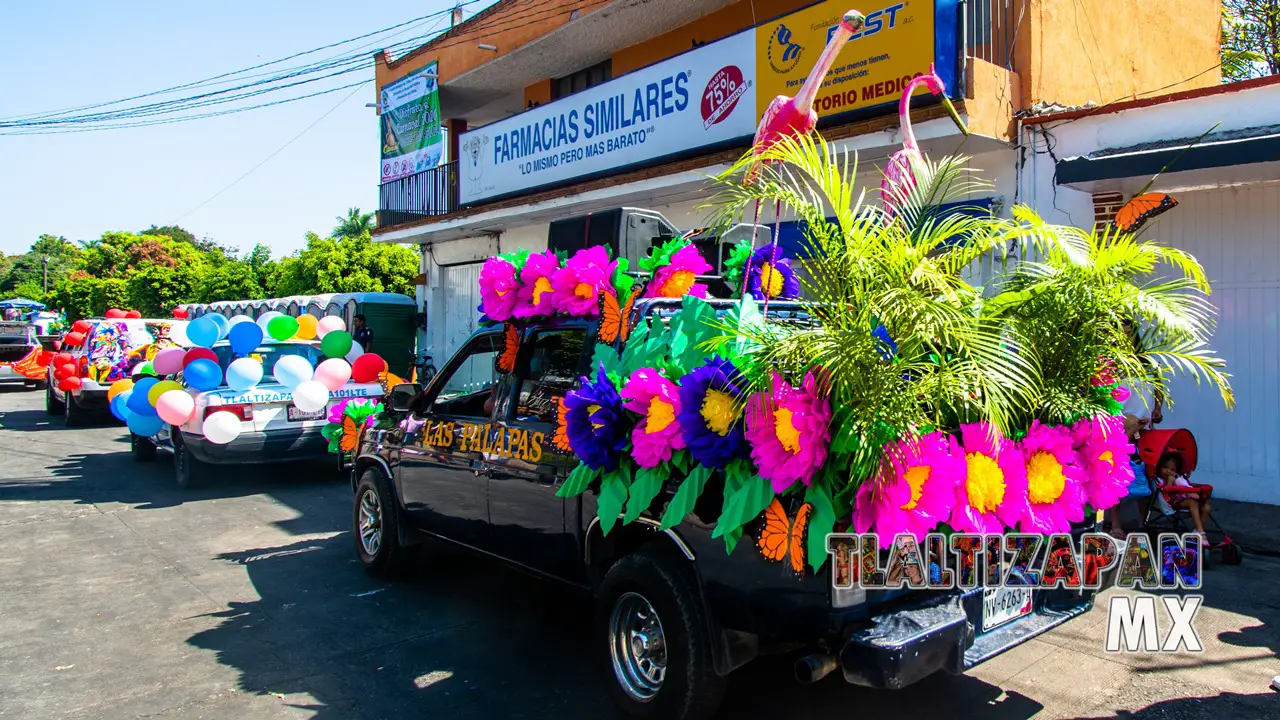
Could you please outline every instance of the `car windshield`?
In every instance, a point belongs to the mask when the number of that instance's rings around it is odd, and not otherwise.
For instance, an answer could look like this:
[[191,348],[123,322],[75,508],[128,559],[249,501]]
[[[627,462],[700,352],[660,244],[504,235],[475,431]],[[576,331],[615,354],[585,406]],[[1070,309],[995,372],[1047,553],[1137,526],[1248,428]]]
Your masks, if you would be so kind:
[[[323,359],[320,349],[310,345],[298,343],[285,343],[283,344],[267,344],[261,345],[249,356],[258,358],[263,364],[264,375],[261,382],[273,382],[272,370],[276,362],[282,357],[289,355],[303,356],[313,367]],[[218,363],[224,374],[232,361],[237,357],[228,344],[216,345],[213,350],[217,357]]]

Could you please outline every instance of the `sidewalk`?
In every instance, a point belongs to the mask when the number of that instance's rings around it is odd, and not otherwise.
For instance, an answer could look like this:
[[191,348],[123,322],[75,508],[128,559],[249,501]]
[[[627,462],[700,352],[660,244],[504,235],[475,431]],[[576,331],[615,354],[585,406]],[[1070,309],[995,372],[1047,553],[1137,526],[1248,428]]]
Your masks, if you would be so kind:
[[1280,506],[1213,498],[1212,503],[1212,513],[1229,535],[1247,551],[1257,553],[1280,556]]

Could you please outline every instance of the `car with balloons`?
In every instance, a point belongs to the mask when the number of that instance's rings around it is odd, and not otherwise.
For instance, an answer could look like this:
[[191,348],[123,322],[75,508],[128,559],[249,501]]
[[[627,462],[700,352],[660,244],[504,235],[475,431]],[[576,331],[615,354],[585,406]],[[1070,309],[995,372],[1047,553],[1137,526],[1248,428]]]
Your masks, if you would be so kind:
[[349,398],[378,398],[384,393],[381,379],[388,365],[378,355],[361,353],[340,318],[278,315],[254,321],[246,316],[227,318],[211,313],[191,322],[186,333],[194,347],[161,353],[151,362],[154,373],[120,382],[111,400],[112,411],[129,425],[133,457],[140,462],[154,459],[159,448],[173,453],[177,483],[184,488],[204,480],[217,466],[272,463],[326,457],[329,443],[321,432],[328,423],[331,407]]

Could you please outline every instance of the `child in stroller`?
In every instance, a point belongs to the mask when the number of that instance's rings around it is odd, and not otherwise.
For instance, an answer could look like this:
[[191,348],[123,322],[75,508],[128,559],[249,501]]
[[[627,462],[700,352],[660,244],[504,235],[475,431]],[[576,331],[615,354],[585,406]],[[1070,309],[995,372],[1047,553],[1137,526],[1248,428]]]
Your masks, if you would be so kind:
[[1192,485],[1183,472],[1181,456],[1174,452],[1166,452],[1160,459],[1156,471],[1156,479],[1160,492],[1172,508],[1188,510],[1196,532],[1202,539],[1206,537],[1204,522],[1211,514],[1211,505],[1209,501],[1213,487],[1206,485]]
[[1187,429],[1145,430],[1138,439],[1138,448],[1145,467],[1147,479],[1152,483],[1152,492],[1143,527],[1155,543],[1159,533],[1183,534],[1189,530],[1185,521],[1189,518],[1196,534],[1200,537],[1205,548],[1204,561],[1208,562],[1210,551],[1219,550],[1224,564],[1240,564],[1242,557],[1241,551],[1213,516],[1210,500],[1213,488],[1209,485],[1191,483],[1189,479],[1196,466],[1197,448],[1194,436]]

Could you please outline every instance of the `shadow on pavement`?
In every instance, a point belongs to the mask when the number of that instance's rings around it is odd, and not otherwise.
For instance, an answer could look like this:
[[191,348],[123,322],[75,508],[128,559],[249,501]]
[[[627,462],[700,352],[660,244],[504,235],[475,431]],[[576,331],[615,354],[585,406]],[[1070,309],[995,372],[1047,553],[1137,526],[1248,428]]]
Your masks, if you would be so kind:
[[1223,692],[1216,696],[1179,698],[1158,702],[1136,711],[1119,711],[1110,716],[1090,715],[1096,720],[1272,720],[1280,715],[1280,699],[1274,694],[1247,695]]

